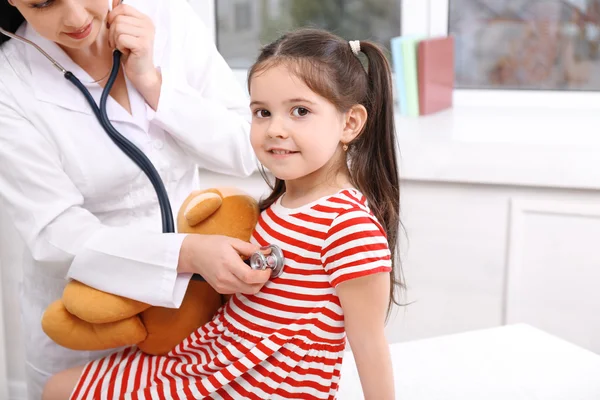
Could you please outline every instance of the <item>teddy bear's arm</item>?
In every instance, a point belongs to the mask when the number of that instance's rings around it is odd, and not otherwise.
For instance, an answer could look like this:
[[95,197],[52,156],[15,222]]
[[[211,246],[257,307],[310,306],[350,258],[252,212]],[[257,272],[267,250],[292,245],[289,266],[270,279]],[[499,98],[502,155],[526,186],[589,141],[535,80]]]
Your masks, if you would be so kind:
[[132,317],[150,308],[150,305],[126,298],[101,291],[76,281],[70,281],[64,289],[62,300],[65,307],[70,313],[82,320],[90,323],[101,324],[119,321]]
[[117,322],[102,324],[92,324],[79,319],[67,311],[61,301],[57,300],[46,309],[42,319],[42,329],[53,341],[62,346],[73,350],[92,351],[105,350],[134,345],[144,340],[147,336],[147,332],[138,315]]

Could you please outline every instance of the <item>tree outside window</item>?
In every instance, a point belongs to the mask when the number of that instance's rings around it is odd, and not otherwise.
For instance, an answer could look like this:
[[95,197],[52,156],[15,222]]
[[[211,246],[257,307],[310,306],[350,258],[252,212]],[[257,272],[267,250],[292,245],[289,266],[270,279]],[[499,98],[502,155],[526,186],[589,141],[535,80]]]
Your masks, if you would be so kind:
[[600,34],[600,0],[449,0],[449,33],[456,37],[456,87],[483,89],[583,90],[600,90],[600,63],[599,56]]

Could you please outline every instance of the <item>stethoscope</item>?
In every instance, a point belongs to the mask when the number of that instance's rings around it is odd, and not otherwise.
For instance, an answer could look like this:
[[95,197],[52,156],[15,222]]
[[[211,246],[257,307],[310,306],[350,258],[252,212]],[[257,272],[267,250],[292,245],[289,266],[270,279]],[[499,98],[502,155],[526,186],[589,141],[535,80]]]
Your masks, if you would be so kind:
[[[156,169],[146,155],[114,128],[108,117],[106,106],[108,97],[118,75],[121,56],[121,52],[116,49],[113,53],[113,65],[107,82],[102,92],[99,107],[88,90],[74,74],[68,71],[36,44],[22,37],[0,28],[0,33],[34,47],[43,55],[62,73],[64,77],[79,89],[89,104],[100,124],[109,136],[115,143],[134,163],[140,167],[150,180],[156,192],[160,207],[163,233],[174,233],[175,229],[171,206],[166,189]],[[271,278],[279,277],[283,271],[284,257],[282,250],[276,245],[272,244],[262,247],[251,256],[246,262],[252,269],[259,270],[271,269]],[[191,279],[195,280],[204,281],[204,278],[195,273]]]

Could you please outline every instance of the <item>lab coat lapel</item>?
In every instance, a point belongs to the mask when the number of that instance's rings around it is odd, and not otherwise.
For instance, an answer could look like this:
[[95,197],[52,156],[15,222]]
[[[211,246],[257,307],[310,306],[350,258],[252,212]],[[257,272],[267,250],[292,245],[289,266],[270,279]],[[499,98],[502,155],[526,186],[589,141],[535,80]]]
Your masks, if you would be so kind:
[[[86,114],[93,115],[92,109],[79,90],[64,78],[59,71],[52,66],[48,59],[31,46],[26,45],[27,56],[31,71],[35,95],[38,100],[56,105],[74,111]],[[95,101],[99,105],[103,88],[98,83],[88,83],[94,80],[88,73],[72,61],[68,56],[57,44],[42,37],[28,24],[24,24],[25,28],[24,37],[39,46],[66,69],[74,74],[90,92]],[[128,81],[127,84],[132,116],[110,96],[107,101],[107,112],[110,120],[133,123],[146,131],[141,115],[145,115],[144,100]]]
[[[30,67],[32,78],[32,85],[36,98],[41,101],[58,105],[65,108],[75,111],[88,114],[92,114],[90,107],[82,96],[78,89],[66,80],[57,69],[53,68],[49,61],[44,56],[31,46],[27,45],[26,50],[27,59]],[[84,76],[80,68],[74,69],[74,64],[64,52],[57,44],[42,37],[32,28],[27,23],[25,28],[24,37],[41,47],[49,56],[53,58],[66,69],[71,71],[80,79],[84,79],[88,78],[87,72]],[[94,91],[90,90],[91,94],[95,97]]]

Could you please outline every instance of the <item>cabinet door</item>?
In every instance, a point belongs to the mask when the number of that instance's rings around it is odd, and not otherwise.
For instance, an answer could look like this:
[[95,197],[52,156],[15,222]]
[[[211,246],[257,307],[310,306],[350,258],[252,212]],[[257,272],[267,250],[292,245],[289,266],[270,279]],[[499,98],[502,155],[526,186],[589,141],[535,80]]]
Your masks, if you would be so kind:
[[532,201],[513,201],[511,207],[511,222],[509,232],[509,253],[507,269],[506,304],[505,319],[507,323],[525,322],[595,352],[600,353],[600,274],[600,204],[591,202],[572,203],[557,201]]

